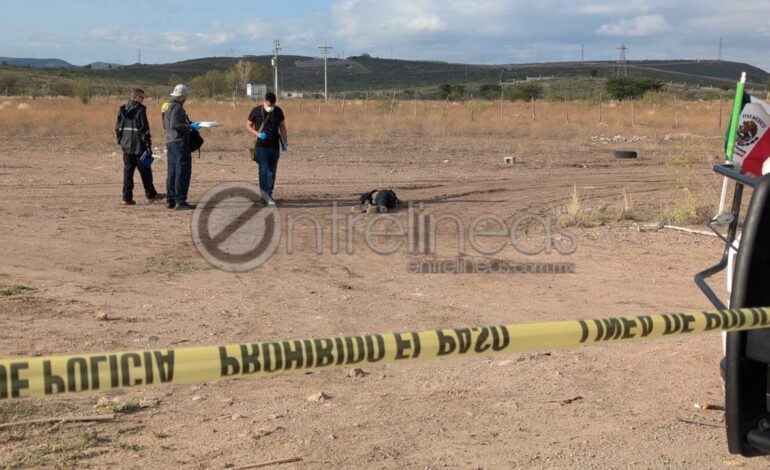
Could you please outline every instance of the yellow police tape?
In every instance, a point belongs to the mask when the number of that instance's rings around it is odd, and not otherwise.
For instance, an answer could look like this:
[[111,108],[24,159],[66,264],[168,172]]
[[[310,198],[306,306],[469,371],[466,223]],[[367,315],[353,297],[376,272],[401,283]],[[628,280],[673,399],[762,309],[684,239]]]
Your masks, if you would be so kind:
[[270,375],[280,373],[312,371],[335,367],[445,358],[456,358],[474,355],[540,350],[696,334],[714,331],[735,331],[770,327],[770,308],[748,309],[682,313],[481,327],[283,341],[234,344],[218,346],[29,358],[0,359],[0,399],[49,396],[58,394],[171,384],[181,384]]

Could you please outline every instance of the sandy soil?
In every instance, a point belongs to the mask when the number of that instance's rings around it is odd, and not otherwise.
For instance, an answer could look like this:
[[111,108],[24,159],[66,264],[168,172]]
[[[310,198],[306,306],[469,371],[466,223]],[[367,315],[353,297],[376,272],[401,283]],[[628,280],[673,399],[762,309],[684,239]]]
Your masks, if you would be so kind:
[[[120,207],[121,160],[113,147],[43,138],[6,140],[0,152],[0,285],[25,285],[30,291],[0,299],[0,356],[17,356],[181,346],[485,324],[515,323],[708,308],[691,275],[717,260],[722,246],[714,239],[667,231],[641,232],[629,221],[572,229],[580,245],[574,255],[541,255],[538,260],[576,263],[575,275],[453,275],[407,274],[405,251],[384,257],[361,248],[353,255],[312,254],[309,230],[299,230],[296,254],[279,253],[265,265],[249,273],[231,274],[214,269],[201,259],[190,240],[190,213],[169,212],[162,204],[146,205],[138,185],[136,207]],[[346,370],[185,386],[175,386],[0,404],[0,421],[41,417],[104,414],[107,407],[119,411],[114,422],[16,427],[0,431],[0,463],[9,467],[230,468],[296,456],[304,460],[280,468],[682,468],[767,467],[768,460],[748,460],[727,455],[721,410],[695,410],[694,403],[723,404],[717,366],[722,348],[717,335],[637,344],[365,368],[368,376],[352,379]],[[355,143],[345,139],[297,140],[280,162],[277,194],[282,214],[327,214],[333,200],[349,206],[360,192],[385,186],[395,189],[402,200],[425,201],[427,210],[471,219],[485,211],[509,220],[525,212],[550,214],[561,206],[574,184],[594,208],[618,206],[625,188],[638,215],[649,220],[682,194],[683,178],[710,178],[706,161],[682,168],[664,164],[696,138],[655,136],[632,144],[642,155],[638,161],[612,160],[609,146],[591,138],[553,139],[524,153],[524,144],[501,139],[398,139],[384,143]],[[243,153],[210,150],[194,161],[191,202],[221,181],[253,181],[254,165]],[[509,248],[496,257],[516,262],[530,259]],[[449,255],[453,248],[449,233],[441,232],[442,253]],[[163,161],[155,166],[159,190],[165,190]],[[325,391],[332,399],[315,403],[307,397]],[[503,165],[503,155],[517,155],[516,165]],[[679,418],[699,420],[713,425],[688,424]]]

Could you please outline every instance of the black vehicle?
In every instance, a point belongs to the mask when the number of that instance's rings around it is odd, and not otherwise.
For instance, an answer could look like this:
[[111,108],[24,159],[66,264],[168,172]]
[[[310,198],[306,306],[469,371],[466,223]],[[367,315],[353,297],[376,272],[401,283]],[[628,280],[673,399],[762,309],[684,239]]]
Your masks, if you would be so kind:
[[[720,262],[695,276],[695,282],[717,309],[725,309],[725,305],[706,282],[709,277],[728,268],[730,252],[737,249],[730,292],[729,308],[770,307],[770,174],[757,179],[742,174],[730,165],[715,165],[714,170],[734,183],[732,207],[727,217],[721,220],[729,220],[726,233],[716,220],[709,223],[710,227],[725,243],[724,253]],[[770,329],[732,332],[726,335],[726,353],[722,363],[722,373],[725,385],[726,424],[728,448],[731,453],[751,457],[770,454]],[[740,223],[740,211],[745,187],[753,188],[753,194],[743,223],[740,244],[736,243],[736,236]]]

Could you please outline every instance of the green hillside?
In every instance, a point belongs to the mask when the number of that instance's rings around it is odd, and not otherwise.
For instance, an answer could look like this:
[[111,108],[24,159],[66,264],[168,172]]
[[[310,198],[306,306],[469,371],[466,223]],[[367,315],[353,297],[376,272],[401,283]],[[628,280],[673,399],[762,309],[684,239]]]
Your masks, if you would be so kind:
[[[399,90],[437,86],[443,83],[462,84],[511,82],[533,78],[604,78],[618,73],[618,64],[614,62],[577,62],[489,65],[462,64],[431,61],[411,61],[376,58],[365,55],[346,59],[330,59],[328,63],[329,84],[330,92],[377,90]],[[32,94],[37,87],[53,88],[87,79],[96,92],[123,90],[134,85],[162,89],[179,82],[185,82],[210,70],[227,70],[241,58],[214,57],[189,60],[175,63],[152,65],[137,64],[118,68],[94,69],[80,67],[53,69],[37,69],[0,66],[0,94],[6,90],[11,94]],[[731,87],[743,71],[747,72],[751,87],[764,88],[770,77],[767,72],[748,64],[724,61],[702,61],[678,60],[674,61],[635,61],[627,63],[628,74],[696,87]],[[281,90],[319,92],[323,87],[323,60],[315,58],[298,56],[281,56],[279,62]],[[270,56],[248,56],[243,58],[258,63],[270,70]]]

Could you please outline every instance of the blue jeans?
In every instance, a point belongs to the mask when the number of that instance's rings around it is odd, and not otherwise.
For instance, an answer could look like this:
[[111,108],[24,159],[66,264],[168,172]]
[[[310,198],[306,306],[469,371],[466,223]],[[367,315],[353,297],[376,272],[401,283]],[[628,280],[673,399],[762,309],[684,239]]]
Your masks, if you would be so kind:
[[167,181],[167,203],[183,204],[187,202],[187,198],[191,177],[191,168],[192,156],[188,145],[180,141],[167,142],[167,158],[168,162]]
[[280,156],[280,150],[266,147],[256,147],[256,159],[258,166],[258,176],[260,189],[272,199],[276,177],[278,161]]

